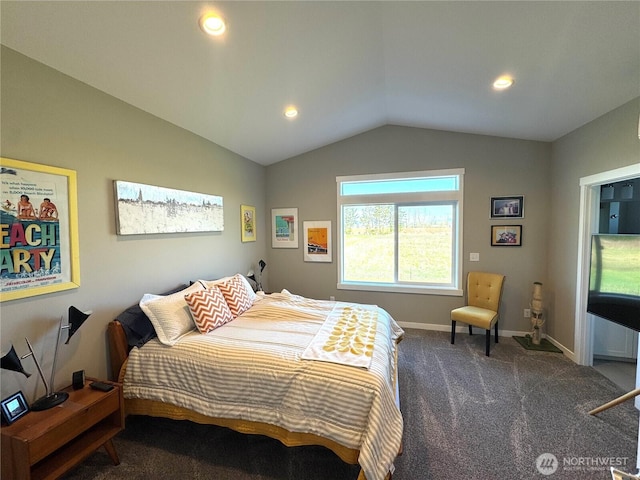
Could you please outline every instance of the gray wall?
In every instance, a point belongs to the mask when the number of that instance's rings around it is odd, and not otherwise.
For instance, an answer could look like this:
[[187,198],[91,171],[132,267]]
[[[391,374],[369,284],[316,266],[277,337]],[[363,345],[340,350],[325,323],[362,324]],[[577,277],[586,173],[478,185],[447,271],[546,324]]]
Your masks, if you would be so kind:
[[[184,130],[148,114],[4,47],[1,52],[1,78],[2,124],[0,149],[3,157],[77,170],[78,188],[81,286],[76,289],[1,303],[1,329],[2,354],[14,343],[19,355],[28,352],[24,337],[28,336],[43,360],[44,369],[49,372],[57,323],[70,305],[94,312],[68,345],[61,346],[55,386],[69,385],[72,371],[84,369],[88,375],[103,377],[107,376],[106,326],[119,312],[140,299],[145,292],[160,292],[190,280],[217,277],[238,272],[244,273],[264,255],[265,168]],[[225,230],[221,233],[176,234],[120,237],[116,235],[112,181],[118,179],[224,196]],[[25,369],[34,374],[28,381],[16,373],[2,370],[2,398],[21,388],[30,399],[43,393],[32,359],[24,359]],[[258,242],[240,243],[240,204],[255,205],[258,212]]]
[[[464,272],[474,269],[501,272],[506,275],[501,329],[513,331],[528,331],[531,323],[523,318],[523,309],[528,306],[533,281],[546,281],[547,237],[550,201],[550,144],[546,143],[395,126],[385,126],[267,167],[267,208],[298,207],[300,224],[306,220],[332,220],[333,246],[336,246],[336,176],[463,167],[466,171],[464,182]],[[276,291],[285,288],[302,295],[328,299],[332,294],[339,300],[378,304],[388,310],[397,321],[445,329],[450,325],[450,310],[463,304],[463,297],[337,290],[337,266],[335,252],[333,263],[304,263],[302,245],[297,249],[271,249],[269,256],[270,288]],[[490,196],[525,195],[525,218],[510,221],[490,219]],[[523,247],[490,247],[490,225],[510,223],[523,224]],[[480,262],[468,262],[470,252],[480,252]]]
[[[6,48],[1,47],[1,105],[0,154],[5,157],[73,169],[78,173],[81,286],[73,290],[1,303],[0,308],[1,349],[4,354],[12,341],[21,355],[26,352],[23,336],[30,337],[48,372],[57,323],[70,304],[95,312],[70,343],[60,350],[56,387],[69,384],[72,371],[84,368],[89,376],[107,376],[106,324],[123,309],[139,300],[144,292],[158,292],[199,277],[211,278],[247,270],[261,258],[267,260],[266,285],[273,292],[285,288],[306,296],[380,304],[398,320],[447,330],[450,309],[462,304],[462,297],[452,297],[336,290],[337,265],[303,262],[302,249],[270,249],[270,208],[299,207],[300,220],[332,220],[334,247],[336,243],[336,176],[341,175],[465,167],[464,272],[474,268],[506,273],[502,330],[525,331],[530,328],[521,311],[528,306],[532,281],[543,281],[549,309],[547,332],[566,347],[573,348],[579,178],[639,162],[640,158],[637,130],[640,99],[634,100],[551,144],[396,126],[382,127],[279,163],[263,167]],[[124,237],[116,236],[112,182],[118,179],[222,195],[225,203],[225,232]],[[490,196],[525,194],[525,218],[514,222],[489,220]],[[522,223],[524,245],[519,248],[489,247],[490,224]],[[13,372],[1,371],[3,398],[21,388],[30,400],[43,393],[36,376],[26,380]],[[258,242],[240,243],[239,204],[255,205],[258,213]],[[480,262],[468,262],[469,252],[480,252]],[[27,370],[36,373],[32,361],[25,359]]]
[[[546,333],[570,351],[574,350],[577,247],[578,241],[580,178],[640,162],[640,142],[638,135],[640,96],[550,144],[457,133],[390,126],[383,127],[267,167],[267,208],[299,207],[300,220],[332,220],[334,246],[336,241],[336,176],[343,175],[460,167],[465,167],[464,254],[464,272],[474,269],[499,271],[506,274],[503,329],[511,331],[527,331],[530,323],[522,317],[522,309],[527,307],[532,281],[543,281],[547,319]],[[337,268],[335,261],[330,264],[303,263],[301,250],[272,249],[270,253],[270,287],[274,290],[289,288],[300,294],[325,298],[335,294],[337,299],[378,304],[386,308],[401,322],[414,322],[433,328],[446,329],[449,322],[449,310],[462,302],[460,298],[336,290]],[[489,220],[489,196],[525,194],[525,218],[516,222],[523,224],[523,247],[516,249],[489,247],[489,225],[510,222]],[[469,252],[479,252],[481,261],[477,263],[468,261]]]
[[574,348],[575,302],[577,277],[579,210],[580,191],[579,184],[580,178],[635,164],[640,162],[640,141],[638,137],[638,128],[640,109],[640,97],[635,99],[563,137],[552,144],[550,181],[551,185],[550,197],[552,207],[549,228],[549,295],[548,299],[549,319],[548,334],[570,349]]

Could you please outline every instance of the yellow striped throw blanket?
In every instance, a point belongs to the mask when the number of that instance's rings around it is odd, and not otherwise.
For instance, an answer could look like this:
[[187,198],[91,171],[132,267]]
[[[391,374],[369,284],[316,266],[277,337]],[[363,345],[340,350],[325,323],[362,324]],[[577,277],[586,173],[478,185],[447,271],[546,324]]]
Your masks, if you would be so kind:
[[372,359],[378,318],[378,309],[376,305],[346,304],[338,303],[329,315],[316,335],[303,353],[301,358],[307,360],[317,360],[364,368],[369,368]]

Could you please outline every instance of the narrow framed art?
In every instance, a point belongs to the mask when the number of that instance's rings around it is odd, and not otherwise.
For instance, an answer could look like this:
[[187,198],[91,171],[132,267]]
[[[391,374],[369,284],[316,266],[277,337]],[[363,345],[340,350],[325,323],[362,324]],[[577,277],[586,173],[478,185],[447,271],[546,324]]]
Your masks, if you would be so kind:
[[491,197],[491,218],[524,218],[524,195],[515,195],[513,196]]
[[272,248],[298,248],[298,208],[279,208],[277,209],[272,209]]
[[1,158],[0,178],[1,182],[1,224],[0,301],[12,300],[76,288],[80,285],[78,222],[76,171],[6,158]]
[[522,225],[491,225],[491,246],[522,246]]
[[241,205],[241,242],[256,242],[256,211],[255,207],[246,205]]
[[117,235],[124,235],[203,232],[216,232],[224,230],[223,203],[223,197],[214,195],[186,191],[169,188],[116,180],[114,184],[116,207]]
[[331,227],[331,221],[303,221],[304,241],[304,262],[332,262]]

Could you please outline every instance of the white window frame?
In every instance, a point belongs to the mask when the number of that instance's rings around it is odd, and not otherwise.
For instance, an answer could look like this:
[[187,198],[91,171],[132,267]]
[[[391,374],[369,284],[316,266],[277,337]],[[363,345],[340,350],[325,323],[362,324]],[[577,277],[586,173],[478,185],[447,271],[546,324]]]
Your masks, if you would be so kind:
[[[337,289],[420,294],[463,296],[462,281],[463,255],[463,226],[464,168],[450,169],[363,175],[341,176],[336,177],[337,189],[337,241],[338,276]],[[382,284],[366,282],[343,282],[343,275],[343,240],[342,207],[346,205],[356,204],[360,205],[380,203],[409,205],[413,203],[425,203],[423,202],[442,203],[448,204],[452,202],[457,206],[454,222],[453,259],[453,281],[452,285],[441,286],[408,284],[406,283]],[[459,182],[458,190],[427,192],[399,193],[387,194],[341,195],[341,184],[348,182],[395,180],[413,178],[446,177],[444,176],[458,176]]]

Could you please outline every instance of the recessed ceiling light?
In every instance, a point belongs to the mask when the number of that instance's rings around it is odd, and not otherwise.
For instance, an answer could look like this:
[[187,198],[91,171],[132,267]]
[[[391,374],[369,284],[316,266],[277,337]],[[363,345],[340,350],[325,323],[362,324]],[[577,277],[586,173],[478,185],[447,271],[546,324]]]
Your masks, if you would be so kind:
[[498,77],[493,83],[493,88],[497,90],[502,90],[507,89],[513,85],[514,81],[513,77],[506,75],[505,75]]
[[226,25],[224,19],[218,15],[214,13],[210,13],[202,16],[199,22],[201,29],[206,33],[213,36],[218,36],[223,34],[226,30]]
[[289,106],[285,109],[284,113],[284,116],[288,118],[293,118],[297,117],[298,113],[298,111],[296,107],[294,106]]

